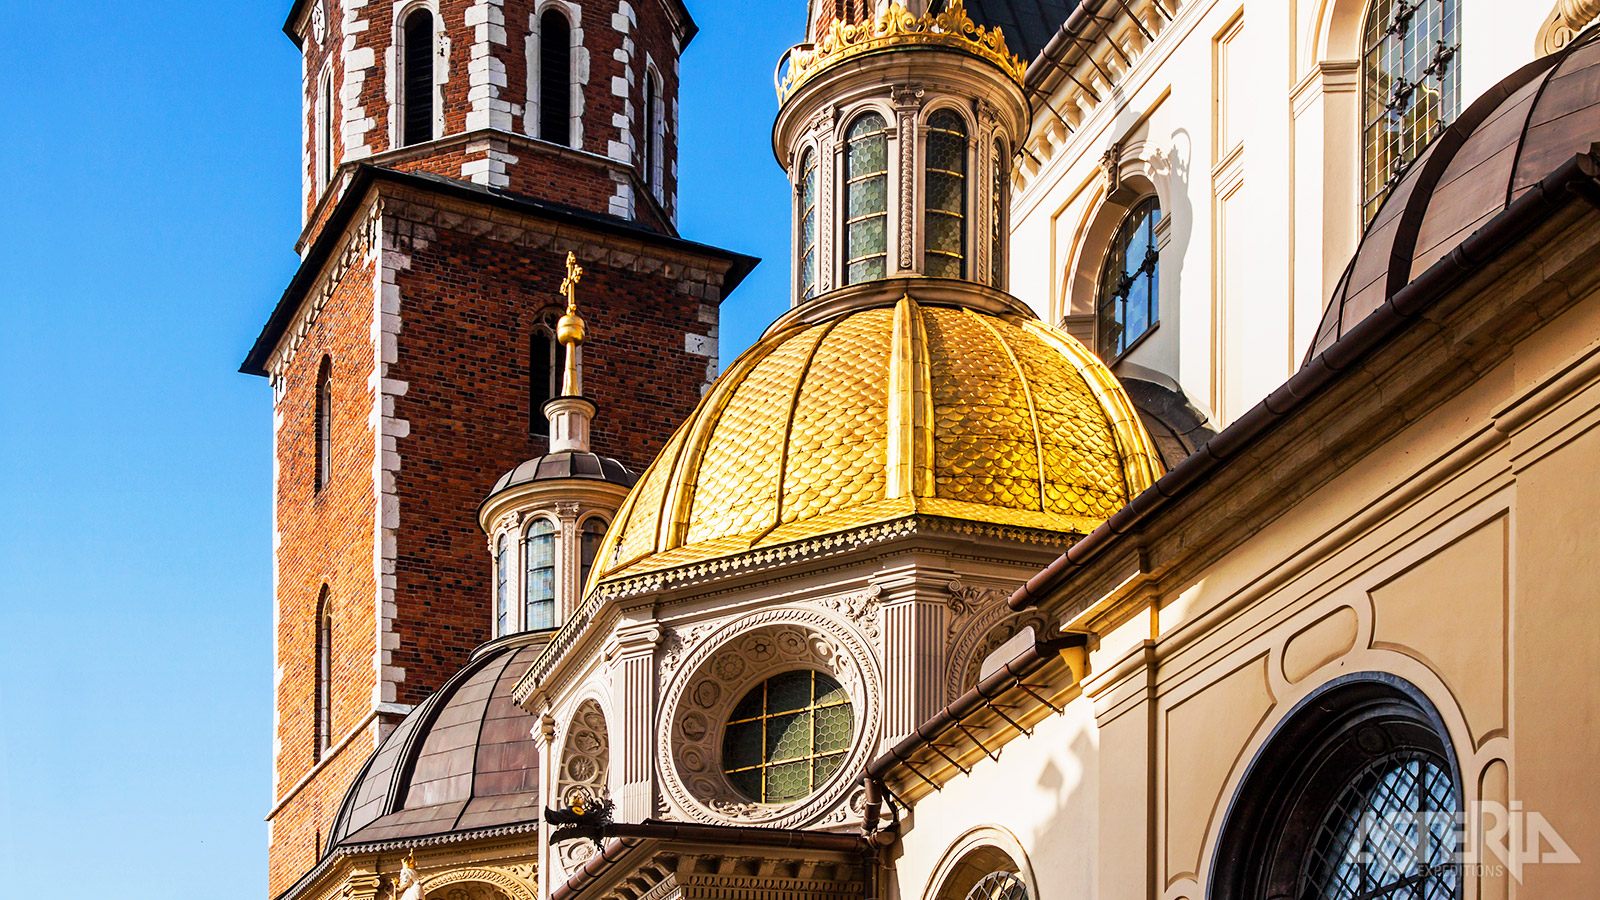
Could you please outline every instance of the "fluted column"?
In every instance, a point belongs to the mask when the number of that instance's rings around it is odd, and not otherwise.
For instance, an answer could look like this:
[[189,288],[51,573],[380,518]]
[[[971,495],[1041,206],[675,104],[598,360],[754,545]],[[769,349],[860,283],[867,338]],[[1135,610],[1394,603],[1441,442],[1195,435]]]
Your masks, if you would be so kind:
[[885,678],[884,717],[884,746],[892,746],[944,706],[942,686],[947,647],[948,585],[953,576],[948,570],[931,571],[924,567],[907,566],[885,572],[874,581],[883,588],[882,601]]
[[653,771],[651,749],[655,720],[654,650],[661,637],[661,630],[646,609],[637,616],[626,614],[617,631],[613,672],[613,694],[616,704],[616,720],[612,726],[617,737],[612,749],[616,806],[615,821],[637,823],[653,815]]

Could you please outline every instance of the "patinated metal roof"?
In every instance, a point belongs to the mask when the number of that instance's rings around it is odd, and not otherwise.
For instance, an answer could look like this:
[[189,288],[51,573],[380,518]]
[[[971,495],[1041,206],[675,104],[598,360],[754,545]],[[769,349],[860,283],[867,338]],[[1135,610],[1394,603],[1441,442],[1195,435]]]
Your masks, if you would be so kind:
[[600,552],[596,580],[657,571],[918,514],[1067,533],[1090,531],[1156,478],[1161,465],[1136,412],[1113,375],[1070,336],[1029,316],[920,304],[907,295],[894,304],[778,328],[735,362],[668,444],[626,501]]
[[511,487],[541,481],[572,479],[604,481],[625,486],[633,486],[639,475],[627,469],[619,460],[586,452],[563,451],[533,458],[520,464],[498,479],[490,492],[491,496]]
[[510,699],[517,678],[537,655],[537,647],[511,638],[482,650],[438,691],[406,717],[383,742],[349,790],[331,832],[329,848],[477,830],[539,820],[539,756],[531,731],[536,721]]
[[1001,29],[1011,50],[1026,61],[1032,61],[1061,27],[1077,4],[1077,0],[966,0],[966,7],[973,20],[983,26]]
[[1312,359],[1499,214],[1562,163],[1588,150],[1600,134],[1600,32],[1591,29],[1560,53],[1537,60],[1508,77],[1480,97],[1415,160],[1379,210],[1327,306],[1307,361]]

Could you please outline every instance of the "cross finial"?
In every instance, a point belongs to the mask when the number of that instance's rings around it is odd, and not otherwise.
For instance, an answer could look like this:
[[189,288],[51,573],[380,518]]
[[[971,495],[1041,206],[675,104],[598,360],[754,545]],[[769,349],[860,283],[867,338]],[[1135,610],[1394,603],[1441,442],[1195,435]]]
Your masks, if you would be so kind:
[[567,301],[567,312],[570,316],[576,313],[576,289],[584,273],[583,269],[577,262],[575,253],[569,251],[566,262],[566,276],[561,285],[560,291]]

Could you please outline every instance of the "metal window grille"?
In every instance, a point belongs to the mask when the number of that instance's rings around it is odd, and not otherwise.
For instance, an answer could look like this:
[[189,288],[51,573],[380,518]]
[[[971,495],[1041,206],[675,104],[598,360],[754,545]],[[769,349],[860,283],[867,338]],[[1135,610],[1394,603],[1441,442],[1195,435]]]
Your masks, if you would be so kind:
[[854,284],[886,277],[888,242],[888,127],[884,117],[875,113],[867,113],[853,123],[847,135],[846,152],[845,221],[846,225],[845,284]]
[[1097,313],[1097,349],[1103,360],[1111,362],[1120,356],[1156,324],[1158,311],[1159,257],[1155,231],[1161,217],[1160,206],[1154,197],[1141,202],[1124,221],[1114,236],[1100,279]]
[[751,690],[733,711],[724,733],[723,756],[724,773],[741,792],[762,803],[785,803],[810,795],[838,770],[849,747],[854,731],[853,707],[844,689],[831,676],[811,670],[799,670],[776,675]]
[[1006,169],[1008,158],[1001,143],[997,140],[993,147],[993,162],[991,202],[990,284],[997,289],[1004,290],[1006,191],[1007,186]]
[[966,253],[966,180],[968,146],[966,125],[960,115],[950,109],[936,111],[929,119],[927,129],[924,192],[925,215],[924,228],[924,274],[936,277],[963,278]]
[[1455,832],[1457,801],[1453,778],[1432,755],[1404,750],[1381,757],[1365,766],[1347,783],[1325,815],[1311,846],[1298,895],[1305,900],[1455,900],[1459,895],[1460,871],[1456,863],[1457,841]]
[[1363,213],[1365,222],[1375,216],[1388,192],[1425,148],[1460,113],[1460,0],[1376,0],[1369,10],[1363,38]]
[[1028,900],[1028,893],[1025,884],[1017,873],[1005,871],[997,871],[983,876],[966,894],[965,900]]

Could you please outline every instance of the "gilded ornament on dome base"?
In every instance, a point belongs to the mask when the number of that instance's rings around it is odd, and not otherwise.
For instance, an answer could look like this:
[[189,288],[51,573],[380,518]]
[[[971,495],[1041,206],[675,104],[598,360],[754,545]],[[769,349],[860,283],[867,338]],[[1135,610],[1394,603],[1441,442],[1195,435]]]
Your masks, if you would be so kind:
[[960,50],[991,62],[1019,85],[1023,84],[1027,63],[1009,50],[1001,27],[986,28],[973,21],[965,9],[962,0],[952,0],[943,11],[917,16],[897,2],[870,19],[859,23],[836,21],[814,43],[791,48],[779,63],[781,71],[784,59],[789,62],[788,70],[774,79],[780,102],[788,99],[801,85],[819,72],[839,62],[858,56],[896,47],[945,47]]

